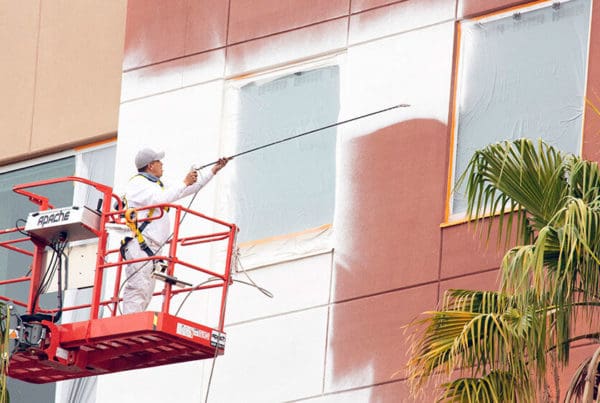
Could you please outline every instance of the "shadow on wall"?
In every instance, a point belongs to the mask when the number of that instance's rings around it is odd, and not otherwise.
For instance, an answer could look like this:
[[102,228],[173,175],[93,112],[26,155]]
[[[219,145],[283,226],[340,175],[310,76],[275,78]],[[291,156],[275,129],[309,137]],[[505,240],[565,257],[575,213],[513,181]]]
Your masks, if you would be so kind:
[[[437,281],[439,277],[440,244],[446,189],[448,158],[448,127],[436,120],[417,119],[399,123],[360,137],[347,140],[341,139],[337,183],[335,227],[336,236],[334,266],[334,301],[352,300],[333,305],[329,337],[326,389],[333,391],[393,381],[392,374],[402,368],[407,359],[405,353],[407,345],[402,327],[423,311],[433,308],[437,302]],[[403,382],[398,382],[396,387],[374,388],[373,393],[389,393],[406,395],[407,389]],[[384,396],[372,396],[372,401],[386,401]],[[417,287],[409,286],[428,282],[434,283]]]

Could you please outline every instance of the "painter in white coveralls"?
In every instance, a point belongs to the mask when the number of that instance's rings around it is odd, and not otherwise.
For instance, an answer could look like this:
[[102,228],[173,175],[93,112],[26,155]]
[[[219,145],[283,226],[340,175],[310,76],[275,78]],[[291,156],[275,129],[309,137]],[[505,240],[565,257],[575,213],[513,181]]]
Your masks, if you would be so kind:
[[[199,175],[197,171],[193,170],[187,173],[182,182],[166,187],[160,180],[163,174],[163,164],[164,152],[157,152],[147,147],[139,151],[135,158],[135,163],[138,173],[129,180],[125,195],[128,209],[158,204],[172,203],[184,197],[195,193],[207,184],[228,162],[228,158],[221,158],[207,173]],[[134,237],[125,243],[122,248],[122,253],[127,260],[138,259],[157,253],[167,240],[171,233],[169,213],[160,214],[151,210],[143,210],[138,212],[138,219],[142,224],[138,227],[143,236],[145,243],[141,245]],[[145,311],[150,301],[154,290],[155,282],[152,273],[154,266],[151,262],[145,261],[126,265],[126,281],[123,294],[123,314]],[[143,222],[149,215],[159,217],[150,221]]]

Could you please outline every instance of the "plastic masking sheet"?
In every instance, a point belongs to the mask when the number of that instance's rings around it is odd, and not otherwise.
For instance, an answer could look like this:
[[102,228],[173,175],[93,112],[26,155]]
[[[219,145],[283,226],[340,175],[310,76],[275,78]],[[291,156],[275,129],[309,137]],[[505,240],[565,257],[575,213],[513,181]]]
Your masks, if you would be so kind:
[[[461,26],[461,43],[457,86],[454,182],[462,175],[473,153],[491,143],[524,137],[534,139],[541,138],[563,151],[576,154],[580,154],[588,51],[590,10],[590,0],[572,0],[566,2],[544,5],[482,19],[463,22]],[[467,207],[462,188],[453,193],[452,213],[463,213]]]

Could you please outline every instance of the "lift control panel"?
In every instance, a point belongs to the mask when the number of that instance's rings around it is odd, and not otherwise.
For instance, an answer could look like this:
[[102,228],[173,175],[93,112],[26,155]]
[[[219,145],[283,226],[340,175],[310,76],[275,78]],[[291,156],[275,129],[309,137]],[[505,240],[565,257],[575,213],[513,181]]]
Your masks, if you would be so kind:
[[37,237],[50,242],[60,236],[67,237],[69,241],[74,241],[95,238],[100,228],[100,214],[87,207],[73,206],[41,211],[36,211],[29,214],[25,226],[25,231]]

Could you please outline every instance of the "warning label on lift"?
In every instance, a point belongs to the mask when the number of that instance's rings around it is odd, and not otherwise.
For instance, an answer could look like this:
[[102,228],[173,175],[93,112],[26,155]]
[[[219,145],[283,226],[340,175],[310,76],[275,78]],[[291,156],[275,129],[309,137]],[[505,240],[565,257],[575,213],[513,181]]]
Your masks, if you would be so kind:
[[214,329],[211,333],[211,346],[213,347],[217,347],[223,349],[225,346],[226,337],[225,333],[221,333],[215,330]]
[[206,331],[181,323],[177,323],[176,333],[183,336],[187,337],[191,339],[196,338],[201,338],[206,340],[210,340],[211,346],[219,348],[224,349],[225,345],[226,337],[225,333],[223,333],[213,330],[210,333]]
[[178,323],[176,333],[190,338],[198,337],[206,340],[210,340],[211,338],[209,333],[205,331],[186,325],[182,323]]

